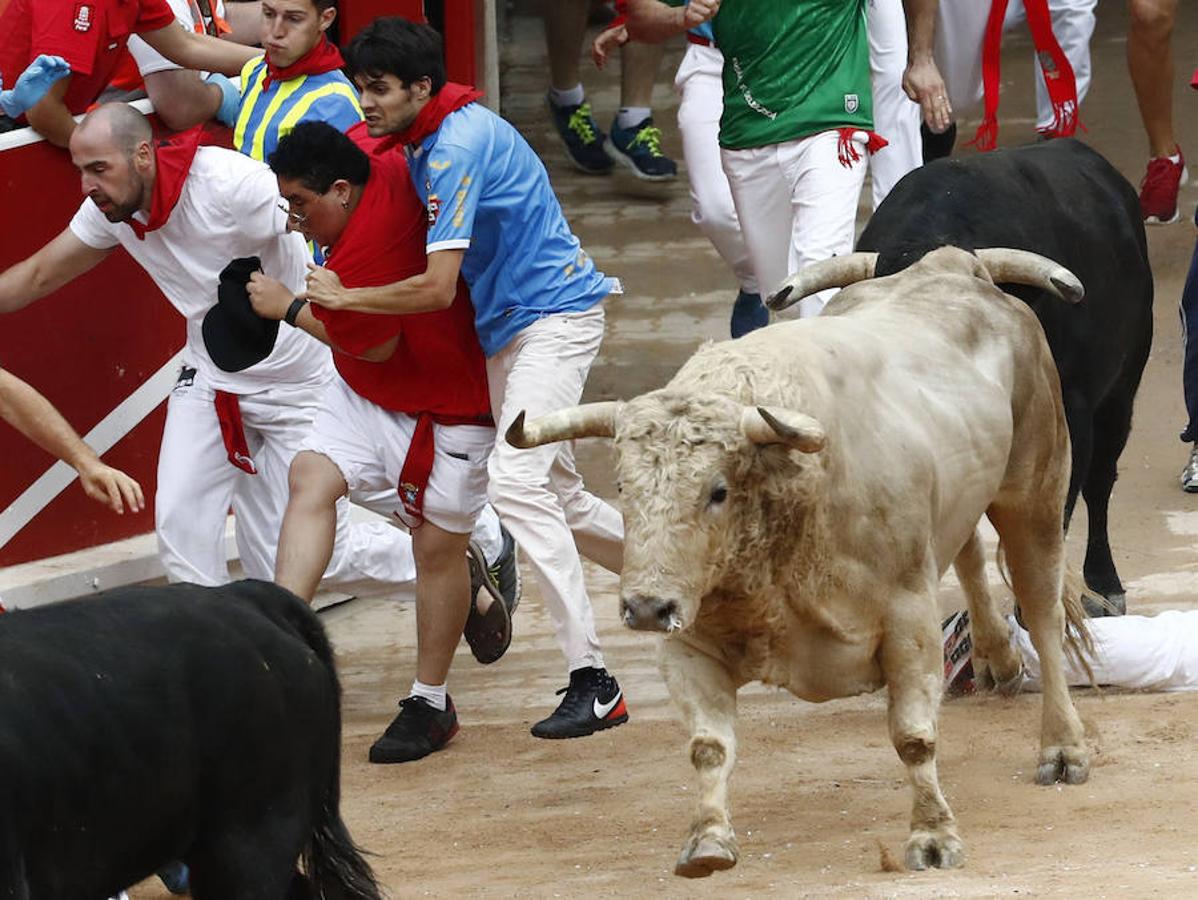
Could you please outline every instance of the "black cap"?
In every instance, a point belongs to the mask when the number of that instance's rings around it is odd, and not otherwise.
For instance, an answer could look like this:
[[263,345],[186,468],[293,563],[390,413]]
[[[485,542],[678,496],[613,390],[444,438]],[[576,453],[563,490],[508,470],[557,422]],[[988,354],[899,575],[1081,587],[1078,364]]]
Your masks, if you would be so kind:
[[273,350],[279,327],[279,321],[262,318],[254,311],[246,289],[252,273],[261,270],[261,260],[257,257],[233,259],[222,271],[217,292],[219,301],[205,315],[202,327],[203,338],[210,357],[219,368],[228,372],[242,371],[266,359]]

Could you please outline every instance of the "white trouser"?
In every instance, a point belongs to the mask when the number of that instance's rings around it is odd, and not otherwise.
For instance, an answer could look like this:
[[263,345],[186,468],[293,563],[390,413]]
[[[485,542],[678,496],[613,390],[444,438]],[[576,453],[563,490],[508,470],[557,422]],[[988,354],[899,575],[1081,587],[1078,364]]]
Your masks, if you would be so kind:
[[907,62],[907,32],[902,0],[869,0],[867,16],[873,102],[874,131],[889,143],[869,158],[873,210],[877,208],[897,182],[909,172],[922,164],[922,148],[920,132],[920,106],[909,99],[902,89],[902,78]]
[[575,465],[572,444],[565,441],[522,451],[510,446],[502,436],[522,409],[529,419],[579,404],[590,367],[602,341],[604,316],[601,304],[585,312],[549,315],[528,326],[486,362],[493,414],[499,434],[489,464],[491,502],[521,548],[535,576],[570,672],[583,666],[604,666],[578,552],[616,573],[622,565],[623,523],[619,511],[586,490]]
[[[935,59],[947,87],[954,114],[959,117],[975,112],[983,97],[982,70],[982,51],[985,28],[992,0],[952,0],[939,4],[936,28]],[[1094,29],[1096,0],[1048,0],[1054,35],[1073,68],[1079,105],[1086,96],[1091,76],[1090,39]],[[1033,53],[1032,64],[1035,72],[1037,104],[1037,129],[1045,129],[1053,124],[1054,114],[1041,69]],[[1026,13],[1022,0],[1010,0],[1004,21],[1004,32],[1026,21]]]
[[721,163],[719,141],[719,123],[723,108],[722,54],[715,48],[690,43],[679,67],[674,86],[680,97],[678,120],[692,199],[692,219],[732,270],[742,290],[751,294],[761,293],[741,231],[728,182]]
[[[866,169],[866,152],[863,142],[854,142],[860,159],[845,166],[838,159],[838,131],[832,130],[789,142],[742,150],[721,149],[722,166],[728,178],[742,230],[759,284],[765,294],[775,292],[788,275],[805,264],[852,252],[857,207]],[[831,290],[804,299],[796,306],[800,317],[816,316],[835,291]]]
[[[1089,619],[1088,624],[1096,650],[1089,660],[1097,684],[1131,689],[1161,691],[1198,691],[1198,610],[1172,610],[1153,616],[1127,615]],[[1013,640],[1022,657],[1030,682],[1028,689],[1037,689],[1040,675],[1039,660],[1028,632],[1019,627],[1012,616],[1007,618],[1012,630]],[[1089,680],[1078,664],[1066,656],[1066,676],[1070,685],[1089,685]]]
[[[170,581],[188,581],[210,586],[227,583],[229,576],[224,545],[225,522],[231,505],[235,516],[237,545],[246,576],[272,581],[279,533],[288,498],[288,471],[296,449],[312,424],[326,384],[277,387],[239,398],[246,440],[258,474],[250,475],[229,463],[214,405],[214,392],[197,373],[192,383],[179,382],[170,397],[158,464],[155,512],[160,557]],[[415,568],[409,535],[385,522],[349,523],[347,500],[338,503],[336,543],[325,581],[343,589],[389,588],[415,579]]]

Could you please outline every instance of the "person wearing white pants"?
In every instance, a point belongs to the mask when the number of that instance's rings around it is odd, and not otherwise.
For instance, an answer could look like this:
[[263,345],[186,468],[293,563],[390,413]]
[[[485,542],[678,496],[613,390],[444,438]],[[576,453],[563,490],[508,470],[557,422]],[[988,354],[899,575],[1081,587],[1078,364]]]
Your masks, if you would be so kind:
[[[992,4],[1002,0],[953,0],[937,4],[937,0],[905,0],[908,8],[922,10],[911,18],[923,21],[925,27],[934,25],[934,41],[925,33],[912,32],[910,39],[914,48],[934,43],[934,58],[953,115],[960,116],[976,112],[983,98],[983,39]],[[1073,68],[1078,105],[1085,99],[1091,77],[1090,40],[1094,29],[1096,0],[1047,0],[1053,35]],[[1056,116],[1040,65],[1032,58],[1035,71],[1037,104],[1036,129],[1043,132],[1053,128]],[[1027,15],[1023,0],[1010,0],[1004,13],[1003,30],[1008,31],[1025,22]],[[935,82],[926,82],[913,88],[926,108],[941,92]],[[928,9],[935,9],[935,16],[927,16]]]
[[[721,160],[719,149],[719,125],[723,107],[723,55],[715,44],[710,21],[687,31],[689,45],[676,74],[675,88],[680,97],[678,121],[686,161],[692,200],[692,218],[731,269],[741,287],[732,312],[731,333],[733,338],[768,323],[768,314],[761,302],[760,291]],[[868,159],[874,210],[904,174],[921,164],[919,109],[902,91],[902,76],[907,60],[906,26],[901,0],[869,0],[867,21],[875,129],[888,144]]]
[[[867,165],[863,157],[885,145],[874,134],[865,0],[811,9],[783,0],[752,4],[718,4],[693,0],[680,12],[675,1],[630,0],[628,30],[632,40],[660,41],[710,20],[713,37],[724,56],[724,93],[719,135],[721,159],[758,287],[764,293],[774,291],[796,266],[852,250],[857,204]],[[828,296],[806,297],[798,308],[799,316],[816,315]]]
[[620,286],[598,271],[565,220],[542,161],[510,123],[478,104],[479,92],[446,79],[441,37],[432,27],[383,16],[359,32],[347,50],[348,67],[361,93],[360,99],[370,137],[385,137],[408,152],[411,179],[428,213],[427,270],[383,287],[350,290],[318,269],[309,279],[308,298],[328,308],[405,315],[443,308],[462,277],[470,288],[476,334],[486,359],[492,414],[500,434],[488,465],[491,502],[521,547],[535,575],[569,668],[569,682],[554,713],[532,725],[533,736],[575,739],[628,721],[622,690],[602,660],[578,552],[616,570],[622,563],[622,521],[614,509],[584,490],[568,447],[519,452],[503,439],[504,430],[524,408],[531,414],[577,404],[602,336],[602,302]]

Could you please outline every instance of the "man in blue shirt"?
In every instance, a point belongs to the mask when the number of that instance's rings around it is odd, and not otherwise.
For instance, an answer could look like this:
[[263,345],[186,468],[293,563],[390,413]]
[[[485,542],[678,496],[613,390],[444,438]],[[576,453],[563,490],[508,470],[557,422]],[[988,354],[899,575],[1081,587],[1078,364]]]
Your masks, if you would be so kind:
[[[425,273],[381,287],[345,289],[333,273],[319,268],[309,278],[307,298],[327,307],[381,313],[419,313],[450,306],[459,274],[470,286],[478,336],[487,360],[492,412],[501,436],[522,409],[532,417],[577,404],[603,334],[603,299],[619,287],[597,270],[568,227],[541,160],[511,125],[474,101],[480,95],[467,86],[446,83],[440,37],[433,29],[397,18],[381,18],[364,28],[346,53],[370,135],[387,138],[376,152],[388,152],[387,145],[404,148],[416,188],[428,211],[427,266]],[[489,466],[491,500],[534,570],[571,674],[559,708],[532,728],[533,735],[549,738],[580,737],[628,720],[619,684],[605,669],[577,550],[614,572],[621,567],[623,530],[619,511],[585,490],[568,443],[520,451],[498,439]]]

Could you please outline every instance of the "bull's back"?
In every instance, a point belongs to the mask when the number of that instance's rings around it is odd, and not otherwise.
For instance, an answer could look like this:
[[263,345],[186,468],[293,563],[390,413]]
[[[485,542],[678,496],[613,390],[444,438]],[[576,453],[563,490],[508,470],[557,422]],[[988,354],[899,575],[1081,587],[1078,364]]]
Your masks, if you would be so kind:
[[1066,266],[1082,281],[1087,293],[1082,303],[1072,307],[1036,288],[1005,284],[1003,289],[1025,301],[1037,313],[1067,388],[1084,390],[1097,400],[1107,394],[1118,381],[1137,383],[1151,337],[1152,278],[1137,196],[1130,184],[1100,154],[1076,140],[1066,139],[990,153],[935,161],[906,175],[874,214],[861,237],[857,249],[878,252],[878,276],[903,270],[935,247],[950,244],[969,249],[1004,246],[1040,253]]

